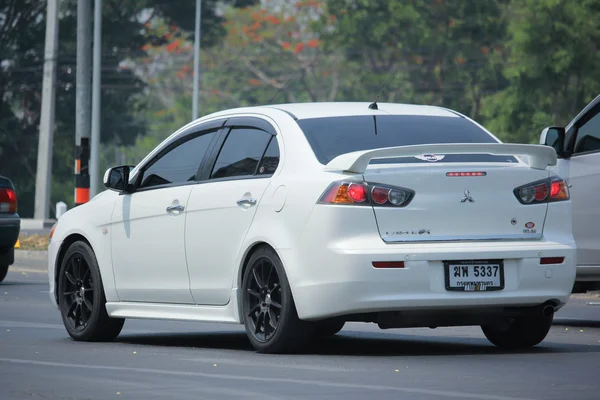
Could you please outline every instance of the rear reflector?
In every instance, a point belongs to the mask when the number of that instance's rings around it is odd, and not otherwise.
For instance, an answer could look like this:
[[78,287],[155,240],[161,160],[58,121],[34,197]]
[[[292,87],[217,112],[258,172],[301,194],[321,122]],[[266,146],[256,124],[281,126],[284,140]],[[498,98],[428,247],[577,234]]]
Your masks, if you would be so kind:
[[404,268],[404,262],[400,261],[401,262],[396,262],[390,261],[392,262],[372,262],[373,267],[378,268]]
[[541,258],[540,263],[541,265],[556,264],[562,264],[564,261],[564,257],[543,257],[545,258]]
[[446,176],[451,177],[469,177],[484,176],[488,175],[486,174],[488,173],[481,171],[477,172],[448,172],[447,171]]

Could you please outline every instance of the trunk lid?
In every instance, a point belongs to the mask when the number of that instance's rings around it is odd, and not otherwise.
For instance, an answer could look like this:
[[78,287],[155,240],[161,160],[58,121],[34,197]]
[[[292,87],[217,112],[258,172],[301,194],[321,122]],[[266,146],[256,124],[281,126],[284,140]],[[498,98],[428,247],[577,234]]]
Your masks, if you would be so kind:
[[[478,240],[540,239],[542,233],[547,210],[547,203],[521,205],[514,193],[514,188],[550,177],[546,169],[535,169],[523,164],[487,163],[441,163],[439,164],[395,164],[371,165],[363,172],[364,180],[373,185],[379,183],[413,190],[415,194],[411,202],[405,207],[373,207],[380,234],[383,240],[389,242]],[[447,176],[451,172],[485,172],[484,176]]]

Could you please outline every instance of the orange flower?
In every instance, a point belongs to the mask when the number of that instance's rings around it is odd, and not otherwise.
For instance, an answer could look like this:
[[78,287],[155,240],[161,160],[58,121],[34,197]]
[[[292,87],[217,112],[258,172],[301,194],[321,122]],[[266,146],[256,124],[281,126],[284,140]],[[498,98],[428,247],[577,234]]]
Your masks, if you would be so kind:
[[284,50],[288,50],[292,47],[291,46],[290,42],[284,41],[286,42],[282,42],[282,44],[281,44]]
[[481,52],[482,54],[486,55],[490,52],[489,51],[488,47],[485,47],[485,46],[481,48]]
[[212,95],[216,95],[218,94],[218,90],[216,89],[212,89],[211,92]]
[[304,44],[303,43],[300,43],[296,44],[296,46],[294,50],[294,53],[297,54],[301,52],[304,48]]
[[457,59],[455,59],[458,64],[464,64],[466,61],[463,57],[459,56],[457,57],[455,58]]
[[257,79],[250,79],[249,78],[248,83],[253,86],[257,86],[261,85],[261,81]]
[[277,25],[281,23],[281,20],[273,15],[267,15],[265,18],[266,20],[275,25]]
[[294,16],[290,16],[286,18],[286,21],[288,22],[292,22],[296,19],[295,18]]
[[311,48],[315,48],[318,47],[319,43],[320,42],[316,39],[312,39],[307,42],[307,46]]
[[175,41],[167,45],[166,45],[165,49],[166,47],[167,52],[172,52],[180,45],[181,41],[181,39],[179,39]]
[[141,50],[145,51],[148,51],[150,49],[151,45],[150,44],[146,44],[142,46],[141,49]]
[[231,28],[233,29],[230,29],[230,34],[233,35],[237,33],[237,30],[235,28]]

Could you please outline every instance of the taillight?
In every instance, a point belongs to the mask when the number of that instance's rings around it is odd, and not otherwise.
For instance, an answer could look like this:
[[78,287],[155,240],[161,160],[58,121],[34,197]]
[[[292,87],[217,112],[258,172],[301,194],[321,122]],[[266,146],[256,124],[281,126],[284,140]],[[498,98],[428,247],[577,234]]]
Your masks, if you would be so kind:
[[557,176],[553,177],[521,186],[515,189],[514,193],[518,200],[523,204],[535,204],[559,201],[568,200],[570,197],[568,187],[563,179],[562,179]]
[[415,192],[409,189],[402,188],[379,184],[358,182],[349,182],[339,181],[331,184],[325,191],[319,200],[319,203],[326,204],[355,205],[401,207],[408,205],[414,196]]
[[0,188],[0,212],[7,213],[16,213],[18,209],[17,204],[17,198],[16,194],[13,189],[7,188]]

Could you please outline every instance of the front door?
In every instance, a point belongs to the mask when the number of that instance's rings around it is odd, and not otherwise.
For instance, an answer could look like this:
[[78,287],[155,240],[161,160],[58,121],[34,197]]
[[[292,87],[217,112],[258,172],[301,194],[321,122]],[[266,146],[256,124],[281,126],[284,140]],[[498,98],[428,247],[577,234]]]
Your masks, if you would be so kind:
[[111,238],[111,248],[116,288],[120,301],[191,304],[193,300],[190,290],[185,251],[185,221],[190,193],[197,182],[196,176],[201,162],[216,132],[212,132],[191,134],[168,147],[142,168],[136,179],[138,186],[132,194],[119,195],[113,214]]
[[238,259],[244,240],[260,204],[261,199],[279,162],[279,149],[276,137],[263,130],[252,128],[234,128],[228,134],[206,181],[193,187],[188,204],[185,235],[187,259],[190,277],[191,292],[196,303],[206,305],[224,305],[229,301]]
[[569,161],[569,181],[572,203],[573,233],[578,249],[578,265],[590,266],[595,265],[600,265],[600,113],[598,108],[583,118],[577,128],[572,155]]

